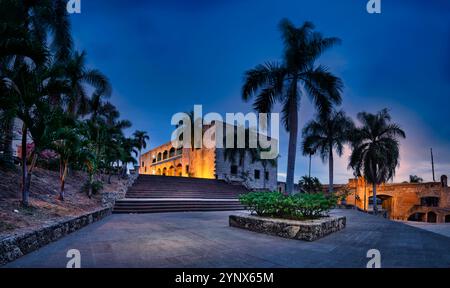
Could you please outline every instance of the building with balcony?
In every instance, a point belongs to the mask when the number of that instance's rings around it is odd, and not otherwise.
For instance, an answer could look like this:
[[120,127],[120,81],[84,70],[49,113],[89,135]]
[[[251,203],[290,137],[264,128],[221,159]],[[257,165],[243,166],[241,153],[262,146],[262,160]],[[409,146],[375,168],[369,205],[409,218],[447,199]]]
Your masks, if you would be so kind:
[[242,159],[235,159],[235,161],[225,160],[225,148],[181,148],[177,149],[173,147],[171,141],[142,154],[139,163],[139,173],[146,175],[156,175],[213,179],[223,180],[232,183],[232,182],[241,183],[248,188],[252,190],[277,190],[277,164],[273,165],[264,161],[256,160],[252,158],[248,151]]

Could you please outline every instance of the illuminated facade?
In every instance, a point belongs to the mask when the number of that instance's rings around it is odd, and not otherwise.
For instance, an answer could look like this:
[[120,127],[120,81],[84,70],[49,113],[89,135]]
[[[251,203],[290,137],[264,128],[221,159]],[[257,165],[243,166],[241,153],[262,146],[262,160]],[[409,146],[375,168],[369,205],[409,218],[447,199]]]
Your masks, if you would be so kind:
[[[440,182],[422,183],[388,183],[377,186],[378,207],[387,213],[388,218],[394,220],[405,220],[435,223],[450,223],[450,189],[447,182],[447,177],[443,175]],[[349,185],[337,185],[336,190],[341,191],[346,187],[349,191],[350,195],[346,198],[346,205],[355,205],[362,210],[372,210],[373,205],[372,201],[373,195],[372,185],[367,183],[363,178],[349,180]]]
[[175,149],[170,141],[145,153],[141,157],[139,163],[139,173],[149,175],[157,175],[200,178],[224,180],[228,182],[241,182],[250,189],[255,190],[276,190],[277,184],[277,165],[273,166],[269,164],[265,165],[259,161],[252,161],[251,157],[248,152],[244,160],[233,163],[225,159],[223,148],[203,148],[193,149],[187,148]]

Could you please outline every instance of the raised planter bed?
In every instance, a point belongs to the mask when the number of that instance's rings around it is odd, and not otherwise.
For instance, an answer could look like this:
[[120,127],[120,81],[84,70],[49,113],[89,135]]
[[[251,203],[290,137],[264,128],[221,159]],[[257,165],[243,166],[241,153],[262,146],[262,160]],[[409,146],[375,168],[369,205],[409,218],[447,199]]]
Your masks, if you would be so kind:
[[335,232],[339,231],[345,228],[346,224],[346,217],[342,216],[335,216],[323,217],[318,219],[301,221],[295,220],[280,219],[274,218],[261,217],[249,214],[242,213],[229,216],[229,226],[250,230],[251,231],[293,239],[309,241],[313,241]]

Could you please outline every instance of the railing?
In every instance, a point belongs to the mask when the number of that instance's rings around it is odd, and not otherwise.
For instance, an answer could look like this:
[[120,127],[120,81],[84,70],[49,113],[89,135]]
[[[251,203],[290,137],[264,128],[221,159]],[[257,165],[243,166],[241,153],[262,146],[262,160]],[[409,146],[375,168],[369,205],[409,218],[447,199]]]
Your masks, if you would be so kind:
[[151,164],[150,166],[153,166],[165,163],[169,161],[175,160],[176,159],[181,158],[182,155],[175,155],[175,156],[168,158],[152,163]]

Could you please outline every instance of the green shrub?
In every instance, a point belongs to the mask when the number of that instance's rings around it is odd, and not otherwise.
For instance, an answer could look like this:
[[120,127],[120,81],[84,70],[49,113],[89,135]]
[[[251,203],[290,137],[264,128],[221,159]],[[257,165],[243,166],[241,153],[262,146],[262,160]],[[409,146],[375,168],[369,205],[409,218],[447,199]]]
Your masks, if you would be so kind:
[[262,216],[285,218],[293,219],[310,218],[315,218],[323,215],[336,205],[337,197],[333,195],[326,195],[322,193],[308,194],[299,194],[290,196],[277,192],[254,192],[242,195],[241,195],[239,199],[242,204],[253,213]]
[[298,203],[297,207],[298,211],[302,216],[307,217],[318,217],[326,213],[332,208],[336,205],[338,198],[334,195],[326,195],[323,193],[317,193],[311,194],[305,193],[307,194],[299,194],[293,197],[297,198]]

